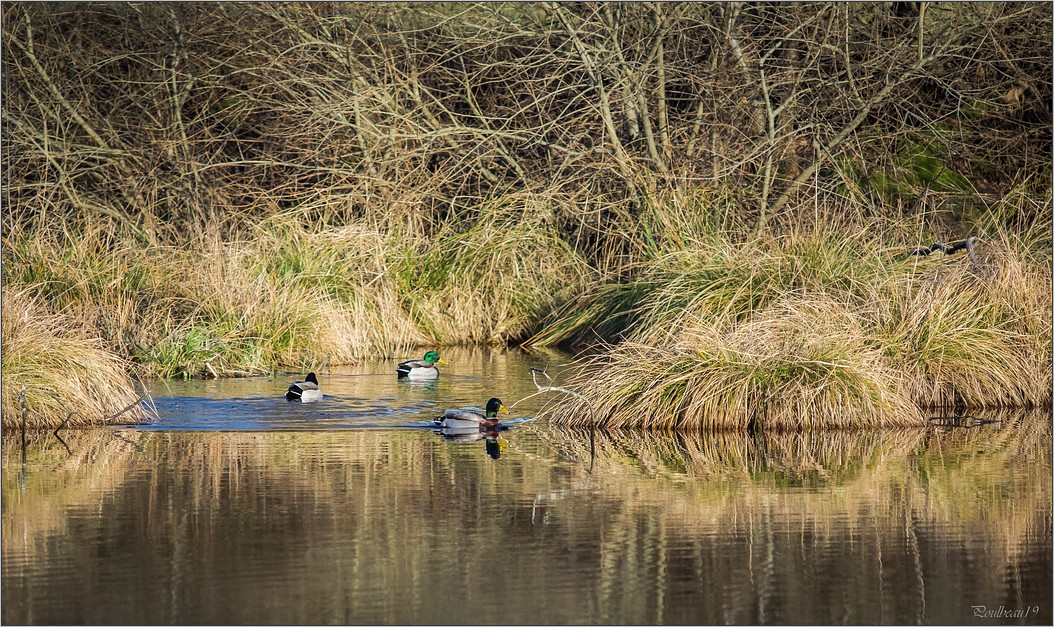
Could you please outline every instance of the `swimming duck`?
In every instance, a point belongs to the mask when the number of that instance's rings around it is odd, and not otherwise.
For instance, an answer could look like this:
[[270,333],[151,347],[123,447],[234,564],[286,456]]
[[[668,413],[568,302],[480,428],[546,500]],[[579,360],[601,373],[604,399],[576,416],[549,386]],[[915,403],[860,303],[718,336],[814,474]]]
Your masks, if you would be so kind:
[[441,359],[436,351],[428,351],[422,360],[415,360],[403,362],[398,364],[397,369],[398,378],[404,378],[425,380],[438,378],[439,370],[435,367],[436,362],[443,364],[448,363]]
[[499,398],[491,398],[486,405],[486,412],[484,416],[477,412],[464,409],[447,409],[442,417],[435,419],[436,424],[446,429],[462,429],[473,428],[481,430],[498,428],[501,424],[497,416],[497,412],[509,413]]
[[314,372],[310,372],[307,376],[305,381],[291,383],[286,394],[286,400],[301,400],[302,402],[315,401],[324,397],[318,385],[318,381]]

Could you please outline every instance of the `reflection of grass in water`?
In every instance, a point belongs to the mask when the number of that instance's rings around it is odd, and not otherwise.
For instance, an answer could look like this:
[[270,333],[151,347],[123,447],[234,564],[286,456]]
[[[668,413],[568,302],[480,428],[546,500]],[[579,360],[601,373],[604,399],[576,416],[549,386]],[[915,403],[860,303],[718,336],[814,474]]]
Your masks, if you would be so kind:
[[1006,560],[1026,550],[1040,538],[1051,538],[1050,517],[1036,514],[1051,509],[1052,497],[1051,474],[1051,417],[1049,412],[1036,411],[1027,414],[993,413],[987,415],[1003,420],[1001,424],[969,429],[954,429],[929,439],[926,455],[917,459],[917,476],[926,489],[926,498],[916,500],[915,509],[930,518],[970,521],[990,528]]
[[[823,566],[805,556],[851,553],[872,580],[861,585],[865,589],[904,587],[905,592],[939,599],[963,577],[973,577],[980,589],[1002,589],[1006,580],[1049,545],[1051,504],[1050,416],[1034,411],[1024,417],[974,429],[771,434],[703,433],[658,434],[635,431],[597,431],[594,472],[578,471],[579,492],[559,496],[570,502],[597,493],[622,504],[623,515],[603,531],[616,553],[633,552],[635,546],[656,544],[655,531],[641,531],[638,521],[650,507],[663,510],[661,536],[682,546],[684,534],[701,537],[688,561],[703,564],[719,573],[739,573],[754,578],[777,577],[781,598],[814,599],[802,577],[805,568],[822,570]],[[590,457],[587,431],[550,426],[548,434],[566,457],[588,469]],[[745,556],[747,564],[715,557],[711,542],[704,539],[711,534],[726,538],[747,538],[758,551]],[[920,549],[921,542],[948,546],[947,561],[932,561],[932,548]],[[775,546],[783,547],[779,565],[768,562],[763,556]],[[953,548],[966,544],[969,557],[965,564]],[[780,534],[790,532],[789,546],[783,546]],[[908,606],[920,600],[902,599]]]
[[[594,486],[619,486],[622,476],[641,475],[673,481],[683,487],[694,486],[708,504],[737,502],[746,494],[760,495],[785,489],[837,488],[840,494],[877,502],[893,486],[907,486],[926,494],[925,511],[936,520],[967,520],[977,517],[980,510],[975,496],[982,493],[993,507],[1006,509],[1005,515],[1035,512],[1044,499],[1049,502],[1052,493],[1043,469],[1050,469],[1050,427],[1042,415],[1031,414],[1026,418],[975,429],[959,429],[946,433],[931,429],[921,429],[856,432],[774,433],[753,435],[730,432],[659,434],[635,431],[597,431]],[[587,465],[589,458],[588,435],[551,426],[550,435],[563,455]],[[709,488],[730,486],[735,488],[710,493]],[[823,496],[815,498],[816,503],[826,502]]]
[[[625,502],[629,511],[657,505],[675,516],[667,523],[675,535],[677,528],[696,528],[703,521],[716,532],[762,539],[768,533],[756,517],[764,511],[777,520],[794,520],[818,542],[834,542],[847,528],[874,545],[875,555],[863,555],[881,569],[883,544],[888,569],[907,543],[909,553],[917,551],[918,537],[925,535],[932,541],[951,541],[928,536],[961,531],[984,550],[973,555],[974,562],[986,564],[976,572],[998,589],[1007,573],[1016,572],[1023,559],[1033,559],[1037,547],[1049,546],[1051,496],[1050,417],[1038,411],[1022,418],[975,429],[813,434],[766,434],[761,441],[741,433],[663,435],[635,432],[597,433],[597,456],[594,475],[588,480],[589,488]],[[565,432],[560,444],[565,454],[588,465],[589,451],[586,435],[581,431]],[[964,576],[953,564],[913,566],[901,576],[933,579],[947,566],[949,578]],[[657,485],[649,490],[631,489],[624,477],[653,476]],[[626,538],[627,549],[642,538]]]
[[2,533],[5,547],[13,541],[32,543],[51,534],[64,534],[71,508],[91,507],[100,492],[120,488],[138,458],[137,447],[142,436],[133,431],[102,429],[66,429],[61,432],[62,442],[51,433],[27,432],[26,473],[21,470],[21,441],[17,434],[5,433],[2,442],[3,479],[1,496],[4,506]]
[[[1031,545],[1026,538],[1040,537],[1050,520],[1038,515],[1051,507],[1050,416],[1039,411],[1022,415],[1004,414],[1003,422],[976,428],[930,429],[860,432],[767,433],[755,436],[733,432],[660,434],[636,431],[597,431],[594,489],[619,491],[624,476],[649,476],[693,495],[685,504],[707,518],[734,517],[737,511],[789,490],[799,495],[802,516],[822,523],[848,515],[861,524],[874,515],[873,506],[892,520],[902,520],[909,512],[940,524],[980,524],[1012,554]],[[553,426],[549,433],[565,456],[586,464],[590,458],[588,436],[581,430],[569,431]],[[644,502],[671,494],[667,491],[634,493],[634,498]],[[835,489],[839,499],[831,499],[825,491],[813,492],[813,488]]]
[[[663,476],[705,480],[711,477],[736,478],[745,482],[756,482],[773,487],[815,487],[851,479],[876,459],[903,458],[924,445],[926,431],[921,429],[864,431],[747,433],[727,431],[661,433],[628,429],[598,431],[596,435],[597,465],[615,468],[634,468],[650,476]],[[588,437],[580,430],[567,430],[553,425],[551,434],[566,454],[577,459],[589,459]]]
[[[372,595],[384,608],[416,603],[405,587],[455,558],[468,579],[494,577],[490,544],[494,537],[522,541],[542,534],[516,576],[547,578],[553,560],[566,559],[567,546],[596,568],[598,602],[606,607],[647,606],[645,592],[627,591],[618,583],[645,571],[676,586],[675,564],[693,563],[720,578],[742,576],[758,588],[812,598],[799,571],[822,568],[825,554],[848,551],[866,563],[860,566],[836,565],[882,583],[881,567],[897,579],[926,578],[927,589],[955,579],[954,565],[910,565],[923,535],[960,529],[984,549],[972,555],[971,576],[982,575],[998,590],[1005,572],[1043,543],[1051,502],[1049,416],[1032,417],[971,430],[915,430],[860,433],[712,434],[597,433],[597,459],[590,473],[588,434],[535,422],[544,444],[525,447],[527,431],[507,434],[512,444],[499,463],[487,459],[480,446],[448,444],[430,437],[398,437],[373,432],[176,434],[119,432],[140,445],[140,450],[102,431],[81,433],[69,443],[78,456],[69,462],[58,442],[33,444],[29,464],[53,471],[30,473],[22,502],[17,489],[18,440],[4,441],[4,503],[19,505],[5,510],[3,539],[33,544],[64,531],[70,509],[99,507],[99,492],[106,492],[99,524],[114,534],[140,530],[127,542],[148,544],[154,555],[176,539],[194,539],[170,569],[220,567],[212,556],[250,549],[233,540],[251,524],[253,542],[275,541],[268,568],[298,570],[304,551],[278,539],[294,534],[313,539],[339,537],[348,550],[326,558],[327,568],[294,585],[328,594]],[[91,547],[75,546],[73,558],[91,559]],[[108,521],[109,507],[121,508],[122,520]],[[464,533],[460,543],[446,544],[446,533]],[[781,561],[765,562],[768,551],[775,551]],[[750,553],[735,538],[758,548]],[[236,552],[231,558],[259,559]]]

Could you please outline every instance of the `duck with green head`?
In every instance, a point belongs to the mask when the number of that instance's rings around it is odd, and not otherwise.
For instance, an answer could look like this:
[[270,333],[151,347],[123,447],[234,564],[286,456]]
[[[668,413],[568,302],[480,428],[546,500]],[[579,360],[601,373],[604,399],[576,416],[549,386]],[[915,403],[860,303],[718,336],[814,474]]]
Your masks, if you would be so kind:
[[399,379],[406,378],[414,380],[426,380],[435,379],[440,375],[435,363],[447,364],[436,351],[429,351],[425,354],[423,359],[403,362],[397,365],[397,374]]
[[489,430],[498,429],[502,424],[497,416],[498,412],[509,413],[499,398],[491,398],[486,405],[485,415],[466,409],[446,409],[442,417],[433,420],[438,426],[449,429],[468,429]]

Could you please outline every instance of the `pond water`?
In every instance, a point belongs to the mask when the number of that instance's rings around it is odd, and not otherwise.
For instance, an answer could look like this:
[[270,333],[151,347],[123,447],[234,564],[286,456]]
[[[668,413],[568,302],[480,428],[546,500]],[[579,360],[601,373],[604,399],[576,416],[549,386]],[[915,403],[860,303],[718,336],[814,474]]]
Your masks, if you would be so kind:
[[[1048,411],[1017,415],[974,428],[935,428],[890,432],[770,435],[598,433],[591,445],[588,432],[562,429],[535,417],[553,393],[532,397],[531,365],[557,373],[565,358],[549,354],[464,349],[444,351],[443,375],[433,384],[397,382],[391,360],[321,372],[322,402],[288,404],[281,395],[296,376],[150,383],[161,423],[136,427],[33,435],[24,453],[17,436],[3,438],[2,621],[7,624],[1051,624],[1051,418]],[[501,397],[517,422],[497,439],[453,439],[436,432],[428,422],[444,408],[484,404],[492,395]]]

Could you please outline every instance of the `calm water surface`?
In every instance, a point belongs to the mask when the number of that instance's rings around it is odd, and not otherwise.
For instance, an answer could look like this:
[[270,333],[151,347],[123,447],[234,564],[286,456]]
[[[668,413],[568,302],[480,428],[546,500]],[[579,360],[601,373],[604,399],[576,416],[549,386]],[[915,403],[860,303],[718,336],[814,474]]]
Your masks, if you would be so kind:
[[[534,417],[552,395],[534,396],[528,367],[561,364],[561,357],[512,351],[448,350],[442,377],[432,385],[397,382],[391,360],[321,373],[324,400],[314,404],[287,403],[281,396],[294,376],[150,384],[162,422],[139,428],[63,432],[64,443],[46,434],[32,437],[23,466],[19,440],[7,437],[3,443],[2,616],[4,624],[708,624],[1051,624],[1051,418],[1048,412],[1007,417],[1000,423],[973,428],[820,435],[696,435],[598,434],[591,451],[588,433],[560,429]],[[448,406],[481,405],[496,394],[518,421],[496,441],[449,439],[429,428],[429,419]]]

